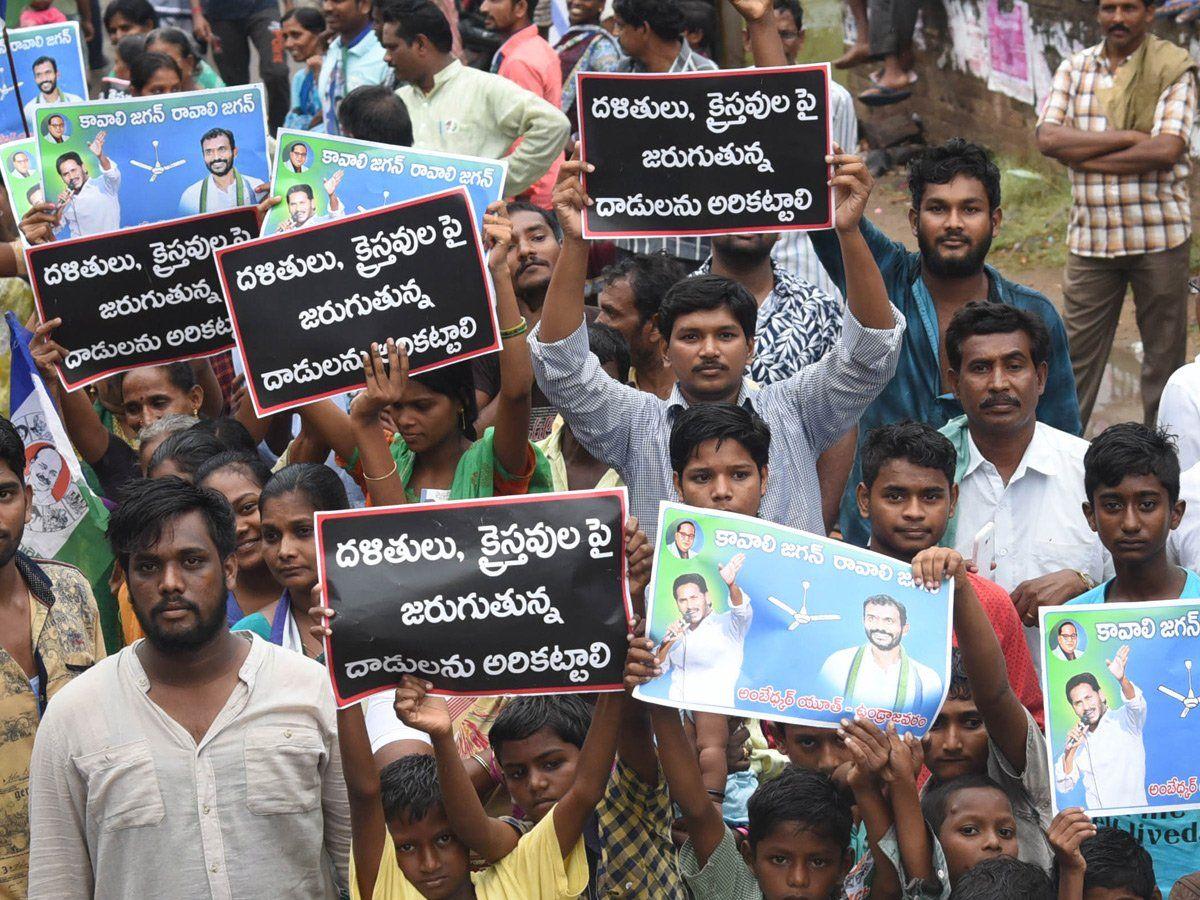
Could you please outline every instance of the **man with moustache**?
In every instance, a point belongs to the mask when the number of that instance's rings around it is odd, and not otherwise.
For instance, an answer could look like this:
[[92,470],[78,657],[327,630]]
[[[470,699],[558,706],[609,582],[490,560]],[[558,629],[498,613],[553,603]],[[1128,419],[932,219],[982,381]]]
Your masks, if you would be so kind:
[[31,167],[29,155],[26,151],[19,151],[13,154],[10,163],[10,171],[17,179],[25,179],[33,176],[37,174],[36,170]]
[[34,128],[35,109],[41,105],[81,102],[84,98],[62,90],[58,87],[58,70],[56,61],[51,56],[40,56],[32,66],[33,77],[39,92],[24,105],[23,114],[30,129]]
[[951,321],[945,334],[945,355],[952,391],[966,414],[949,421],[942,429],[958,453],[954,479],[959,487],[958,508],[941,542],[956,549],[965,559],[974,556],[974,538],[989,523],[992,527],[994,566],[986,575],[1009,592],[1027,628],[1026,637],[1035,661],[1040,661],[1038,607],[1065,603],[1113,574],[1113,562],[1084,516],[1086,441],[1038,420],[1039,399],[1046,393],[1052,341],[1041,318],[1011,305],[979,302],[968,304]]
[[25,896],[29,844],[28,811],[30,762],[39,721],[48,704],[66,684],[105,655],[98,610],[88,582],[79,570],[65,563],[29,557],[18,550],[33,509],[33,488],[26,480],[27,452],[16,427],[7,419],[0,416],[0,672],[0,713],[6,726],[0,732],[0,854],[0,896]]
[[1185,362],[1191,217],[1188,179],[1191,171],[1189,150],[1197,103],[1196,66],[1187,50],[1148,34],[1156,16],[1154,0],[1098,0],[1097,17],[1105,40],[1066,59],[1059,67],[1035,133],[1040,152],[1070,167],[1073,201],[1068,227],[1069,256],[1063,278],[1064,314],[1083,422],[1089,419],[1108,359],[1127,288],[1132,288],[1144,353],[1140,383],[1145,423],[1154,424],[1162,391],[1170,375]]
[[54,143],[65,143],[66,139],[66,123],[64,117],[56,114],[51,116],[45,121],[44,132],[47,138]]
[[65,186],[58,198],[62,221],[66,224],[71,238],[83,237],[118,230],[121,224],[119,192],[121,181],[121,173],[116,163],[103,152],[107,133],[101,130],[88,146],[97,159],[102,174],[96,179],[91,179],[79,153],[70,150],[57,158],[56,169]]
[[[513,232],[513,239],[508,252],[508,267],[521,313],[531,329],[539,322],[548,287],[558,259],[562,236],[558,223],[553,214],[527,201],[515,201],[507,206]],[[480,431],[494,423],[496,398],[500,388],[499,356],[492,354],[473,361],[477,403],[480,411],[475,427]],[[533,388],[529,439],[539,442],[549,436],[558,412],[535,381]]]
[[[264,876],[274,885],[287,885],[289,896],[326,900],[345,887],[350,835],[348,808],[336,733],[335,707],[323,666],[248,634],[231,634],[226,621],[226,593],[237,577],[234,515],[223,496],[171,476],[137,483],[111,517],[108,536],[128,584],[134,610],[146,636],[83,675],[55,698],[39,729],[31,767],[31,830],[30,895],[56,898],[193,896],[200,890],[214,897],[261,896]],[[147,865],[147,860],[169,860],[169,864]]]
[[[1037,403],[1037,419],[1075,435],[1081,432],[1074,382],[1063,324],[1051,302],[1039,292],[1008,280],[985,262],[993,238],[1002,223],[1000,174],[984,147],[957,138],[919,154],[909,165],[908,185],[911,197],[909,223],[920,250],[915,254],[864,219],[860,226],[887,285],[889,298],[908,320],[895,376],[859,420],[858,457],[867,432],[882,425],[905,420],[924,422],[938,428],[963,411],[951,391],[944,347],[945,330],[956,312],[975,299],[1007,304],[1037,315],[1049,331],[1050,347],[1046,389]],[[861,480],[861,463],[857,457],[841,501],[840,526],[846,540],[864,547],[870,534],[856,507],[855,488]],[[809,233],[820,260],[844,296],[846,272],[831,231]]]
[[327,196],[327,213],[318,215],[313,188],[308,184],[303,182],[290,186],[285,197],[290,216],[279,223],[278,231],[286,231],[309,227],[342,218],[346,215],[345,207],[336,195],[337,188],[344,176],[344,170],[339,170],[322,183]]
[[223,127],[214,127],[202,136],[200,143],[204,163],[210,174],[187,188],[180,197],[179,215],[183,217],[204,213],[222,211],[249,205],[255,205],[270,188],[260,179],[239,173],[235,167],[238,151],[233,133]]
[[912,659],[901,645],[909,630],[905,605],[889,595],[877,594],[867,598],[863,605],[863,622],[867,640],[866,644],[837,651],[830,655],[822,667],[820,675],[830,687],[844,697],[846,709],[860,705],[894,711],[920,708],[932,698],[941,697],[941,679],[932,669]]

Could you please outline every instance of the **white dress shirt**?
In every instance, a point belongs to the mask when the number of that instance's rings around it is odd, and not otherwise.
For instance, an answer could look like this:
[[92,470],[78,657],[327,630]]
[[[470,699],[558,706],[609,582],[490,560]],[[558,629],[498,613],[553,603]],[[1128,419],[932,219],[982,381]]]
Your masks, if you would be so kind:
[[[838,694],[846,693],[845,702],[848,707],[863,705],[888,710],[915,709],[929,703],[932,698],[940,698],[942,682],[940,677],[930,668],[909,657],[910,674],[904,697],[898,698],[901,674],[903,666],[900,658],[886,668],[878,663],[870,645],[861,645],[840,650],[830,655],[822,667],[820,677]],[[864,650],[853,691],[848,691],[850,674],[860,650]]]
[[670,678],[669,699],[677,702],[732,706],[743,659],[744,641],[752,620],[752,610],[749,596],[743,591],[743,602],[723,613],[709,613],[695,629],[687,629],[681,638],[673,643],[663,662],[664,675]]
[[1176,436],[1181,469],[1189,469],[1200,461],[1200,355],[1195,361],[1184,365],[1171,374],[1162,392],[1158,413],[1158,424]]
[[43,95],[39,89],[35,97],[24,104],[23,113],[26,122],[32,133],[35,127],[36,109],[40,106],[50,106],[54,105],[81,102],[84,98],[59,89],[59,98],[55,101],[48,101],[43,99]]
[[1200,572],[1200,461],[1181,473],[1179,499],[1185,502],[1185,512],[1178,528],[1170,532],[1168,539],[1168,554],[1172,561],[1185,568]]
[[1075,753],[1071,773],[1064,772],[1065,753],[1055,761],[1055,781],[1060,792],[1072,791],[1082,776],[1085,790],[1086,805],[1089,810],[1103,809],[1108,810],[1147,806],[1146,781],[1146,758],[1143,734],[1147,716],[1147,704],[1142,690],[1135,686],[1133,699],[1124,699],[1119,709],[1108,709]]
[[[257,204],[261,198],[254,190],[265,183],[260,179],[237,172],[237,178],[232,180],[227,188],[222,188],[216,184],[214,176],[210,175],[188,187],[181,196],[179,206],[179,215],[183,217],[232,209],[238,207],[237,198],[237,191],[239,180],[242,184],[243,206],[252,206]],[[201,209],[201,201],[202,187],[207,180],[208,185],[206,200],[206,209]]]
[[121,182],[121,174],[116,163],[110,160],[110,169],[101,169],[100,176],[88,178],[78,194],[72,195],[63,211],[63,221],[67,224],[71,238],[96,235],[120,229],[120,213],[119,190]]
[[[984,458],[969,436],[970,461],[959,488],[955,549],[968,559],[973,553],[974,536],[989,522],[994,523],[993,539],[995,570],[981,573],[1011,593],[1021,582],[1064,569],[1082,571],[1098,583],[1114,575],[1111,558],[1081,512],[1084,499],[1083,459],[1089,442],[1039,422],[1023,457],[1006,486],[994,465]],[[1041,653],[1036,626],[1025,630],[1036,667],[1040,665]]]
[[333,900],[346,882],[350,836],[348,804],[337,739],[335,705],[324,668],[303,656],[243,632],[252,643],[227,702],[199,743],[148,696],[151,684],[137,656],[140,640],[82,674],[53,698],[40,725],[31,761],[29,896],[60,900],[147,897],[229,900],[270,895]]

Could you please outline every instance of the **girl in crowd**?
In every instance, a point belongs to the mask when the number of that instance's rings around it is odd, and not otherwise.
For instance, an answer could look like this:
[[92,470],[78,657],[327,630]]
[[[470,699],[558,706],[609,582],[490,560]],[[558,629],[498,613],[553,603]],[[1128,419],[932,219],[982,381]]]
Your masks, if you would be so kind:
[[472,423],[477,415],[470,363],[459,363],[409,378],[407,353],[391,339],[384,350],[375,344],[363,357],[366,389],[354,399],[348,416],[328,400],[304,407],[300,416],[359,476],[373,503],[383,505],[430,499],[461,499],[550,491],[551,477],[544,455],[528,441],[532,369],[525,340],[526,322],[519,312],[505,258],[513,233],[502,203],[491,204],[485,217],[485,235],[490,245],[488,263],[496,287],[497,309],[503,344],[500,353],[501,384],[496,423],[478,440]]
[[301,130],[313,130],[322,121],[322,109],[317,88],[317,79],[322,65],[325,46],[321,36],[325,30],[325,19],[319,11],[310,7],[296,7],[285,14],[281,22],[281,32],[285,49],[300,66],[292,77],[290,109],[285,118],[284,127]]
[[191,39],[185,32],[178,28],[162,27],[154,30],[146,38],[145,49],[149,52],[160,53],[174,59],[181,73],[184,91],[190,91],[225,87],[224,81],[197,53]]
[[183,73],[174,59],[164,54],[146,50],[134,58],[130,64],[130,92],[133,97],[156,96],[181,92],[183,88]]
[[195,473],[196,484],[216,491],[224,496],[234,511],[236,527],[236,556],[238,569],[234,598],[239,608],[239,618],[256,613],[277,602],[280,597],[280,587],[267,564],[264,551],[260,505],[261,492],[271,476],[270,469],[258,455],[234,450],[218,454],[200,466]]
[[321,643],[309,632],[307,614],[312,605],[312,590],[317,583],[317,553],[313,521],[314,512],[343,509],[349,506],[345,489],[333,470],[324,465],[312,463],[298,463],[285,467],[271,476],[262,489],[258,500],[262,556],[275,581],[284,588],[282,596],[236,624],[233,630],[248,630],[273,643],[317,659],[324,653]]

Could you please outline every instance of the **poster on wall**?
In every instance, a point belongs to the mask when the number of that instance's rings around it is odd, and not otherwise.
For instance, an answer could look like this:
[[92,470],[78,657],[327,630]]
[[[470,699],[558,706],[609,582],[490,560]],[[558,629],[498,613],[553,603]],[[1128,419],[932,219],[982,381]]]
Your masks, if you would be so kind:
[[988,45],[990,58],[989,90],[1000,92],[1030,105],[1035,102],[1034,81],[1029,50],[1032,44],[1028,3],[1023,0],[1008,0],[1002,9],[1001,0],[987,0]]

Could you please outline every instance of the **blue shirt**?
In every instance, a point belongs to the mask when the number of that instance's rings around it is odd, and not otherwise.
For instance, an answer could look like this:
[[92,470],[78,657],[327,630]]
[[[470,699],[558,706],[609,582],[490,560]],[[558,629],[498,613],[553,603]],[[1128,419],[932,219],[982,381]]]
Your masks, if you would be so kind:
[[361,32],[348,43],[344,44],[340,35],[331,42],[321,69],[318,81],[318,93],[324,116],[324,132],[333,135],[341,135],[337,117],[337,108],[344,97],[359,86],[368,85],[391,84],[392,70],[384,60],[385,52],[369,23]]
[[[882,275],[891,301],[909,323],[902,340],[895,376],[866,410],[859,423],[858,446],[860,452],[870,429],[908,419],[929,424],[938,429],[964,411],[954,395],[941,393],[940,338],[936,308],[923,283],[919,284],[922,257],[893,240],[864,218],[860,227]],[[1051,341],[1047,385],[1037,407],[1037,420],[1076,436],[1082,433],[1075,383],[1064,326],[1058,312],[1043,294],[1008,280],[987,265],[990,301],[1002,302],[1039,315],[1049,329]],[[840,522],[844,540],[865,547],[870,536],[868,525],[858,512],[854,491],[862,478],[858,454],[842,499]],[[845,295],[846,281],[839,245],[833,230],[809,232],[814,249],[838,289]]]
[[[1177,880],[1196,870],[1200,864],[1200,811],[1193,810],[1121,816],[1094,816],[1093,821],[1099,827],[1115,827],[1132,834],[1152,856],[1157,884],[1163,896],[1167,896]],[[1104,604],[1108,588],[1114,579],[1110,580],[1069,601],[1065,605]],[[1200,576],[1190,570],[1186,570],[1186,581],[1178,599],[1200,599]]]

